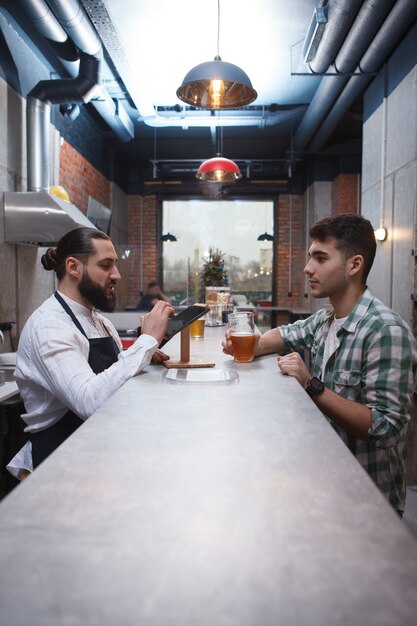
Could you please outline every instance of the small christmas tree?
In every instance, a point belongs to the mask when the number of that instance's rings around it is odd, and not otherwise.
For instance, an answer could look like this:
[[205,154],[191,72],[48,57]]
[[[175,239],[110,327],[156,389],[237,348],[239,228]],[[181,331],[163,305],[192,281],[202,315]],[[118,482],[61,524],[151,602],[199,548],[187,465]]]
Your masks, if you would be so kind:
[[210,248],[208,258],[203,267],[202,272],[202,284],[205,286],[226,286],[228,283],[228,277],[227,273],[224,269],[224,262],[223,253],[218,249]]

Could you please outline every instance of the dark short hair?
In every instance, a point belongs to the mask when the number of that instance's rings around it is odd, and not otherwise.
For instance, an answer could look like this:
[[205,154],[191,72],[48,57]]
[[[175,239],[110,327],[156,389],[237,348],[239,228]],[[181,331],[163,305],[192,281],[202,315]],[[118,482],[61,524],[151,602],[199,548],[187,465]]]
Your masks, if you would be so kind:
[[376,251],[376,242],[374,233],[374,229],[370,221],[360,215],[352,214],[341,214],[334,216],[325,218],[313,224],[310,230],[310,238],[324,242],[331,238],[335,239],[336,248],[342,253],[345,259],[358,254],[364,257],[363,281],[365,282],[373,263]]
[[154,281],[152,281],[148,283],[147,288],[148,290],[154,287],[159,286],[159,283]]
[[45,254],[41,257],[41,261],[44,268],[49,271],[54,270],[59,281],[65,276],[65,261],[70,256],[76,257],[85,263],[88,256],[97,252],[93,241],[97,239],[106,240],[110,240],[110,237],[105,233],[94,228],[84,227],[79,227],[68,232],[59,240],[56,247],[48,249]]

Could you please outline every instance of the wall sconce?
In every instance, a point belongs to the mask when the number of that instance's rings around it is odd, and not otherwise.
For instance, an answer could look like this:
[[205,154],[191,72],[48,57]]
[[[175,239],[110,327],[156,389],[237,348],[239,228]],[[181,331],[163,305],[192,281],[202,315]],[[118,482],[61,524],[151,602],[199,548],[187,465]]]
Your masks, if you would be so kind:
[[387,237],[387,229],[384,227],[382,226],[374,230],[375,237],[376,241],[384,241]]

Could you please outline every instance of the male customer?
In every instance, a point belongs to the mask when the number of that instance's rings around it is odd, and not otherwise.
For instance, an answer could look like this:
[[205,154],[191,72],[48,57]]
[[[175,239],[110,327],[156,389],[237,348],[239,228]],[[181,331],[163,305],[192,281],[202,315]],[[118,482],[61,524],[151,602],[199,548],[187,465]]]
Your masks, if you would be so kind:
[[[313,241],[309,251],[309,260],[304,270],[308,277],[313,298],[329,297],[331,306],[321,310],[306,319],[268,331],[257,338],[255,355],[290,350],[289,354],[278,356],[278,366],[283,373],[295,377],[309,394],[395,509],[401,513],[404,507],[405,487],[404,446],[414,387],[417,359],[416,342],[409,328],[399,316],[374,297],[366,287],[366,280],[374,259],[376,246],[373,227],[369,221],[360,216],[349,214],[323,219],[311,227],[310,234]],[[297,351],[305,348],[310,350],[311,373]],[[225,353],[233,353],[228,336],[223,344]]]
[[157,349],[165,333],[169,316],[173,313],[173,308],[162,300],[149,314],[142,316],[141,335],[129,349],[122,351],[120,339],[113,325],[94,308],[107,312],[113,311],[115,306],[115,286],[121,277],[116,265],[117,257],[113,244],[107,235],[93,228],[76,228],[62,237],[56,248],[49,248],[41,259],[45,270],[55,270],[58,282],[57,291],[34,312],[25,324],[18,346],[15,376],[26,411],[22,416],[27,425],[26,430],[29,434],[29,441],[9,464],[8,469],[18,478],[35,468],[128,380],[147,366],[154,355],[156,361],[169,358]]
[[161,300],[171,304],[169,299],[163,292],[160,287],[158,283],[153,281],[148,284],[146,293],[142,296],[135,310],[144,311],[150,311],[157,302]]

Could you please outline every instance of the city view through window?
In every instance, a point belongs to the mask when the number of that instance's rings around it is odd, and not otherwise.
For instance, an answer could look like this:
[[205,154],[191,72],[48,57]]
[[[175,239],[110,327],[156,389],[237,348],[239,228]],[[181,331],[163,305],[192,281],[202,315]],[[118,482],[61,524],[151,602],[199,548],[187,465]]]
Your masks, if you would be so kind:
[[229,288],[235,303],[240,305],[267,303],[271,301],[273,256],[273,246],[271,241],[258,241],[258,236],[266,232],[273,236],[273,202],[254,200],[222,200],[218,201],[196,200],[163,201],[162,233],[170,232],[176,236],[177,243],[163,243],[163,289],[177,305],[191,304],[204,298],[204,287],[202,283],[202,271],[211,251],[220,251],[224,264],[224,272],[228,275],[225,285]]

